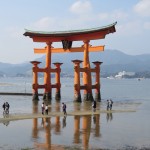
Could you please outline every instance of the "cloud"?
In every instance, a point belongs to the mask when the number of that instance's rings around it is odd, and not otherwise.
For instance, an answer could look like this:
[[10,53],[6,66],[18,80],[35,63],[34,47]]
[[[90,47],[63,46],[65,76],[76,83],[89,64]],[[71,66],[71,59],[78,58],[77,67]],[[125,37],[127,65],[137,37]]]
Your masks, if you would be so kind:
[[99,20],[115,21],[114,20],[116,21],[119,20],[124,20],[128,18],[128,14],[120,10],[115,10],[112,12],[99,13],[98,16]]
[[127,19],[128,15],[128,14],[120,10],[115,10],[115,11],[111,13],[111,17],[116,19],[117,21],[118,19],[121,20]]
[[137,13],[142,16],[149,17],[150,15],[150,0],[142,0],[134,6],[134,11]]
[[107,20],[109,18],[109,14],[107,13],[99,13],[98,16],[99,19],[102,20]]
[[[29,29],[45,31],[49,31],[70,30],[80,29],[98,27],[96,26],[101,26],[112,23],[119,20],[119,21],[126,20],[127,20],[129,15],[125,12],[119,9],[117,9],[111,12],[106,12],[98,13],[93,10],[92,11],[92,6],[90,2],[88,1],[82,1],[78,0],[73,3],[69,9],[73,14],[77,14],[77,16],[70,15],[72,16],[68,18],[62,17],[64,18],[57,18],[55,15],[54,19],[52,16],[40,18],[39,20],[35,22],[30,25]],[[58,22],[61,22],[61,24],[58,24]]]
[[32,29],[36,30],[34,29],[39,30],[49,30],[49,28],[53,28],[52,29],[55,27],[56,21],[54,18],[48,17],[44,17],[39,20],[31,24],[28,28]]
[[70,11],[75,14],[81,15],[89,13],[92,11],[92,6],[90,2],[88,1],[83,1],[85,2],[79,1],[75,2],[70,8]]
[[118,35],[123,36],[133,36],[138,35],[142,33],[142,23],[139,21],[133,21],[129,22],[126,22],[128,23],[118,25],[116,26]]

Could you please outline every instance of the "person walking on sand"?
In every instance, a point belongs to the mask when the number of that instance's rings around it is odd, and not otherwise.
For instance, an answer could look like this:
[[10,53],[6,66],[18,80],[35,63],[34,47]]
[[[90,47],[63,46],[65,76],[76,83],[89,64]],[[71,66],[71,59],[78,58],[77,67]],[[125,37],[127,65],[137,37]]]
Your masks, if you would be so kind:
[[41,108],[42,109],[42,113],[44,116],[45,105],[43,101]]
[[62,103],[62,108],[65,116],[66,114],[67,116],[66,107],[67,107],[65,103]]
[[45,112],[47,116],[48,114],[48,105],[45,106]]

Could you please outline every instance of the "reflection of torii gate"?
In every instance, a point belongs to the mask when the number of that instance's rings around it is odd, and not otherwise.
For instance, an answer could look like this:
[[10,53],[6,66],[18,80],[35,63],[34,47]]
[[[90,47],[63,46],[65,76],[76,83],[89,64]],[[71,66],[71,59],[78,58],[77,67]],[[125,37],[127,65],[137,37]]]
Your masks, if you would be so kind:
[[[45,53],[46,55],[46,64],[45,68],[39,68],[38,65],[40,62],[35,61],[31,62],[34,66],[33,69],[33,99],[38,99],[38,90],[39,88],[43,88],[45,89],[43,99],[51,99],[51,92],[52,88],[56,88],[56,93],[55,97],[56,99],[60,99],[60,89],[61,85],[60,80],[60,65],[63,63],[55,63],[56,68],[54,69],[51,68],[51,57],[52,53],[78,52],[83,52],[84,54],[83,64],[83,68],[80,68],[80,63],[83,61],[77,60],[73,60],[73,62],[75,66],[74,89],[75,101],[76,101],[80,102],[81,100],[80,90],[84,89],[84,100],[93,100],[92,89],[96,89],[96,100],[99,101],[101,100],[100,91],[100,79],[99,81],[100,76],[99,71],[100,73],[100,66],[101,62],[95,62],[93,63],[97,66],[93,69],[91,69],[89,59],[89,52],[99,51],[103,51],[104,50],[104,46],[92,46],[89,44],[90,40],[104,39],[106,35],[107,34],[115,32],[115,28],[116,22],[112,24],[104,27],[96,28],[84,30],[80,30],[51,32],[39,32],[27,30],[23,35],[28,36],[33,39],[34,42],[44,42],[48,45],[43,49],[34,49],[35,54],[36,53]],[[38,82],[38,72],[44,72],[44,85],[39,85]],[[72,48],[72,42],[75,41],[82,41],[84,42],[84,46]],[[63,46],[63,48],[53,48],[52,45],[53,42],[62,42]],[[91,72],[95,72],[96,74],[96,81],[95,85],[92,85]],[[55,73],[56,75],[56,84],[51,84],[51,73]],[[80,72],[83,72],[83,86],[80,86]]]
[[[47,118],[36,118],[33,119],[32,134],[32,138],[34,138],[34,146],[39,149],[58,149],[58,147],[63,149],[64,146],[62,145],[53,144],[52,137],[53,137],[51,133],[56,134],[54,135],[60,134],[60,137],[63,130],[63,125],[61,126],[60,116],[57,116],[53,118],[55,118],[55,122],[52,122],[51,117]],[[88,149],[89,147],[90,139],[92,132],[94,135],[92,136],[97,137],[101,137],[100,128],[100,114],[93,114],[93,121],[91,115],[87,115],[81,116],[80,115],[74,116],[74,121],[73,119],[74,127],[72,130],[73,135],[73,143],[78,144],[82,143],[84,149]],[[34,113],[38,113],[38,101],[33,101],[33,105],[32,112]],[[39,138],[40,134],[40,132],[45,133],[41,135],[45,135],[44,141],[42,144],[41,142],[39,143],[37,139]],[[55,110],[57,112],[61,112],[60,107],[56,107]],[[74,105],[74,110],[77,110],[77,105]],[[39,123],[39,119],[40,120],[42,119],[42,123]],[[72,136],[70,131],[70,133],[69,132],[71,138]],[[81,111],[80,109],[79,107],[79,111]],[[50,108],[49,111],[50,112],[51,112]],[[86,104],[85,106],[82,107],[86,107]],[[93,124],[94,126],[91,125]]]

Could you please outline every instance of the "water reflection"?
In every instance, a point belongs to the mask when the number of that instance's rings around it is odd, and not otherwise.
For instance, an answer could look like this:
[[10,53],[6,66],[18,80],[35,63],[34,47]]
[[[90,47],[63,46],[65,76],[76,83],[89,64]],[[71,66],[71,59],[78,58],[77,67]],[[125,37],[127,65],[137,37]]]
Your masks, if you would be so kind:
[[[52,144],[52,137],[56,135],[63,136],[63,132],[67,132],[66,131],[62,131],[66,129],[67,127],[67,116],[63,116],[63,117],[58,116],[50,118],[45,118],[45,116],[43,116],[43,118],[36,119],[38,118],[33,119],[32,134],[32,138],[34,139],[34,143],[35,147],[42,149],[46,149],[49,150],[53,148],[57,148],[58,145],[54,144]],[[71,124],[72,125],[74,125],[74,129],[70,131],[69,132],[69,137],[72,137],[71,135],[73,134],[73,143],[71,144],[76,144],[81,146],[81,144],[84,149],[89,149],[90,137],[100,138],[101,137],[100,128],[100,114],[95,114],[91,115],[85,115],[83,116],[77,115],[72,118],[74,122],[70,122],[71,117],[68,118],[69,123],[68,126]],[[90,107],[90,103],[86,102],[88,103],[80,104],[75,104],[73,105],[73,109],[76,111],[82,111],[82,109],[86,110],[90,110],[92,111]],[[49,105],[49,112],[54,112],[52,111],[61,112],[61,110],[60,103],[56,103],[54,107],[54,104],[52,109],[51,105],[52,106],[50,102]],[[33,102],[33,113],[38,113],[39,111],[38,102]],[[112,113],[110,112],[109,111],[106,115],[107,122],[110,121],[112,121],[113,117]],[[44,137],[44,140],[41,141],[42,135],[46,135]],[[62,146],[66,144],[64,142]],[[37,122],[40,121],[40,123]],[[62,139],[64,138],[62,137],[61,137]],[[54,131],[53,133],[51,132]]]
[[[55,129],[55,134],[60,134],[61,123],[60,122],[60,116],[56,116],[55,119],[55,127],[54,125]],[[56,107],[55,108],[56,112],[60,112],[61,110],[59,103],[56,103]]]
[[84,148],[87,149],[88,149],[89,143],[90,134],[91,130],[91,116],[83,116],[82,119],[82,132],[83,130],[82,135],[82,143]]
[[[38,138],[38,119],[36,118],[34,120],[33,118],[33,123],[32,134],[33,139],[34,138]],[[38,101],[33,101],[32,109],[33,111],[32,112],[33,114],[38,113]]]
[[101,136],[100,133],[100,114],[95,114],[97,115],[93,115],[93,122],[95,126],[94,131],[94,136],[96,137],[100,137]]
[[[4,109],[3,114],[3,118],[9,118],[9,113],[6,113]],[[11,121],[6,120],[2,122],[4,123],[3,124],[6,126],[8,126],[10,122]]]
[[[45,133],[45,143],[41,143],[35,142],[35,147],[47,148],[48,150],[51,146],[51,141],[50,134],[51,136],[50,131],[50,118],[40,118],[41,120],[41,124],[39,127],[38,122],[39,119],[38,118],[34,118],[33,120],[32,133],[32,138],[34,139],[38,139],[39,137],[39,133],[40,131],[44,131]],[[32,104],[33,109],[31,110],[33,110],[33,114],[36,113],[38,113],[39,110],[37,109],[39,108],[38,105],[38,101],[33,101],[33,106]]]
[[74,116],[74,138],[73,142],[77,144],[81,143],[80,136],[80,118],[82,117],[78,116]]
[[65,128],[67,124],[66,125],[66,120],[67,116],[64,116],[62,120],[62,127]]
[[[46,149],[50,150],[52,148],[57,148],[58,145],[56,145],[52,144],[52,131],[54,131],[53,134],[56,135],[60,134],[60,136],[62,136],[64,128],[67,127],[67,120],[65,115],[62,119],[61,124],[60,123],[60,119],[58,122],[58,117],[52,118],[45,118],[33,119],[32,136],[32,137],[34,140],[34,144],[36,148],[43,149],[43,148]],[[73,143],[76,144],[83,145],[81,146],[85,149],[87,149],[89,148],[90,138],[93,134],[94,137],[101,137],[100,130],[100,115],[98,114],[96,114],[92,116],[90,115],[80,116],[78,115],[73,117],[74,125],[74,130],[70,131],[69,130],[70,137],[72,137],[71,134],[73,134]],[[40,140],[42,135],[44,135],[45,135],[44,142]],[[38,124],[37,120],[40,120],[41,123]],[[53,119],[54,119],[54,121],[50,121]],[[64,138],[62,137],[61,137],[62,139]],[[66,144],[65,142],[64,145]],[[92,119],[93,117],[93,121]],[[42,134],[41,133],[42,131]]]
[[113,116],[112,112],[108,112],[106,115],[106,118],[107,122],[112,121],[113,120]]
[[[32,125],[30,133],[34,147],[38,149],[45,149],[49,150],[55,148],[56,150],[58,146],[62,146],[64,149],[66,144],[67,146],[68,140],[71,140],[73,146],[74,145],[78,145],[84,149],[88,149],[91,147],[88,145],[91,145],[90,140],[94,138],[98,138],[98,141],[101,137],[101,136],[100,123],[101,125],[100,118],[101,120],[100,114],[97,114],[93,113],[92,115],[88,115],[80,116],[82,115],[68,116],[59,116],[46,118],[47,115],[43,115],[43,117],[41,118],[36,118],[32,119]],[[92,112],[92,106],[90,109],[91,103],[87,102],[86,102],[84,103],[75,104],[71,105],[70,110],[77,111],[75,112],[80,111],[87,110]],[[63,113],[61,109],[61,103],[56,103],[52,105],[51,102],[47,102],[49,106],[49,113],[58,112],[62,112],[63,115]],[[41,113],[41,108],[40,104],[43,103],[40,101],[33,101],[32,108],[32,113],[34,114]],[[107,122],[112,121],[113,117],[112,113],[108,112],[107,114],[106,112],[106,118]],[[8,126],[9,122],[8,122],[4,122],[4,125]],[[97,107],[100,108],[100,106]],[[59,139],[58,141],[56,140]]]
[[10,122],[11,121],[3,121],[3,124],[6,126],[8,126]]
[[[92,117],[91,115],[79,116],[74,116],[74,138],[73,142],[76,144],[82,143],[82,144],[84,148],[84,149],[88,149],[89,147],[89,142],[91,134],[93,133],[94,137],[100,137],[100,114],[96,114],[93,116],[93,120],[92,122]],[[93,125],[95,126],[92,126]]]
[[41,143],[42,142],[38,142],[38,138],[40,137],[36,136],[33,136],[32,134],[32,138],[36,139],[34,143],[35,147],[41,149],[49,149],[47,150],[51,149],[51,128],[50,124],[51,126],[50,119],[51,118],[41,118],[42,122],[41,120],[42,123],[40,127],[39,125],[39,127],[34,129],[34,125],[33,124],[33,129],[34,131],[37,130],[36,134],[37,133],[40,131],[40,132],[44,132],[45,138],[45,142]]

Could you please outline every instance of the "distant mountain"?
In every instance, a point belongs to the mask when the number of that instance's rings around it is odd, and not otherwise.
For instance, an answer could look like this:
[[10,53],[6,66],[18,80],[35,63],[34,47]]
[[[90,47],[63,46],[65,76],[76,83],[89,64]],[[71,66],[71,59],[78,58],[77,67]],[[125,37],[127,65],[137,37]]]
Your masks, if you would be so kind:
[[[126,71],[139,72],[150,71],[150,54],[136,55],[128,55],[120,51],[116,50],[106,50],[103,52],[92,52],[89,54],[90,56],[91,67],[95,66],[91,63],[94,61],[100,61],[104,63],[101,66],[101,73],[116,73],[120,71]],[[52,63],[57,62],[60,62],[64,64],[61,66],[62,70],[62,74],[63,73],[73,74],[73,65],[72,60],[76,59],[83,60],[83,53],[66,53],[62,54],[52,54]],[[32,63],[31,65],[29,61],[28,63],[16,64],[17,65],[5,63],[0,63],[0,74],[5,74],[10,76],[23,75],[31,75],[32,73]],[[39,65],[42,67],[46,66],[45,65],[45,56],[35,60],[43,62]],[[53,64],[52,65],[52,67],[54,67]]]
[[[28,63],[16,64],[2,63],[0,63],[0,70],[1,74],[8,76],[16,76],[18,74],[24,74],[28,75],[29,74],[31,76],[32,73],[31,72],[32,64]],[[28,72],[29,70],[29,73]]]
[[[111,73],[115,73],[121,71],[130,71],[137,72],[150,71],[150,54],[134,55],[128,55],[120,51],[116,50],[106,50],[103,52],[94,52],[90,53],[90,57],[91,67],[93,67],[92,62],[95,61],[100,61],[104,63],[101,66],[101,71],[104,72]],[[52,61],[53,62],[61,62],[63,63],[62,68],[65,72],[73,72],[73,64],[71,61],[75,59],[83,60],[83,53],[68,53],[64,54],[53,54]],[[44,62],[45,65],[45,57],[43,57],[38,60]]]
[[103,53],[102,53],[100,57],[103,62],[104,62],[102,66],[102,71],[106,72],[113,73],[121,71],[128,71],[137,72],[150,71],[150,54],[134,55],[128,55],[124,53],[117,50],[107,50]]

